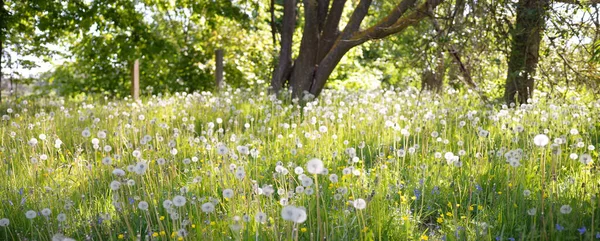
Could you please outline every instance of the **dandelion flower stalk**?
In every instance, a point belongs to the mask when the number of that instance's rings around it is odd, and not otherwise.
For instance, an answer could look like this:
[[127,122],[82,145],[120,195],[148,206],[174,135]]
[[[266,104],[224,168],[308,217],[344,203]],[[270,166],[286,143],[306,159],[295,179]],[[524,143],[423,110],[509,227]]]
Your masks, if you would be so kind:
[[322,223],[320,211],[320,192],[319,188],[318,175],[316,174],[314,174],[315,180],[315,187],[316,199],[317,219],[318,227],[317,231],[318,235],[318,239],[323,240],[325,239],[325,235],[323,232],[322,227]]

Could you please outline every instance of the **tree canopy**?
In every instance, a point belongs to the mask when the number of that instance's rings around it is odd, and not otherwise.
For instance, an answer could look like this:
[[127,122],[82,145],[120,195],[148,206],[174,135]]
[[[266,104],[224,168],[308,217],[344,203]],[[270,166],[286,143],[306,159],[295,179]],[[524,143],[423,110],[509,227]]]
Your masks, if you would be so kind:
[[82,0],[61,1],[53,0],[7,0],[2,9],[2,74],[4,81],[14,74],[15,65],[30,66],[35,64],[25,58],[12,59],[8,53],[14,53],[18,56],[36,56],[45,60],[58,55],[67,60],[50,71],[37,77],[44,91],[55,90],[60,94],[99,93],[111,96],[126,96],[129,92],[132,60],[139,59],[142,94],[214,89],[215,50],[224,49],[225,82],[232,87],[270,88],[274,92],[291,87],[297,98],[307,92],[317,96],[325,88],[348,88],[376,86],[417,87],[437,93],[447,87],[478,91],[486,99],[501,99],[509,103],[525,101],[534,89],[541,89],[559,97],[566,97],[574,91],[600,95],[598,65],[600,57],[599,16],[597,1],[562,1],[523,0],[519,1],[417,0],[392,1],[388,0],[237,0],[233,1],[147,0],[130,1]]

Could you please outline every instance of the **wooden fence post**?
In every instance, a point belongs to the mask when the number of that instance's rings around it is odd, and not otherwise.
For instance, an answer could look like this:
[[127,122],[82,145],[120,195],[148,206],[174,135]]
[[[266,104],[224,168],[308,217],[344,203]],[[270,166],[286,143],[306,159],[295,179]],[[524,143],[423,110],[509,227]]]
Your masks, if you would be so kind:
[[215,76],[216,82],[216,86],[217,90],[220,90],[222,88],[223,82],[223,50],[221,49],[217,49],[215,55],[216,67]]
[[132,79],[131,94],[134,101],[138,100],[139,98],[139,59],[136,59],[133,64],[132,69]]

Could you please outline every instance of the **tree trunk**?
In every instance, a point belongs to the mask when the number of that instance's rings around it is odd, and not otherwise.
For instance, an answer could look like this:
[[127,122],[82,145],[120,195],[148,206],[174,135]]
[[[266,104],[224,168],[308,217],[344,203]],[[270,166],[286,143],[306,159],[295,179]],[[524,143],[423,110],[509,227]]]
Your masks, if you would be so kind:
[[514,103],[526,103],[531,96],[534,89],[534,79],[535,73],[539,59],[539,48],[542,37],[546,13],[550,5],[549,0],[519,0],[517,7],[517,19],[515,27],[512,33],[512,42],[508,65],[508,70],[505,88],[504,100],[509,104]]
[[222,88],[223,82],[223,74],[224,70],[223,61],[223,50],[221,49],[217,49],[215,52],[216,69],[215,72],[215,79],[216,89],[219,90]]
[[317,54],[319,42],[318,4],[316,0],[304,0],[304,10],[305,24],[299,54],[294,64],[294,68],[290,80],[290,85],[293,91],[295,97],[301,97],[304,91],[310,90],[312,83],[313,85],[314,74],[317,68]]
[[[437,93],[440,93],[443,89],[443,80],[445,73],[445,66],[444,55],[442,49],[438,49],[437,52],[436,62],[431,65],[435,64],[435,66],[431,66],[423,71],[421,78],[422,84],[422,90],[425,90]],[[431,68],[435,67],[435,69]]]
[[295,27],[295,8],[296,4],[295,0],[285,0],[284,5],[284,11],[281,35],[281,48],[278,61],[278,64],[275,70],[274,70],[271,82],[271,89],[274,93],[278,93],[281,89],[290,75],[292,68],[292,52],[293,34]]
[[135,59],[132,65],[132,79],[131,94],[134,101],[139,99],[139,59]]
[[285,0],[284,7],[284,17],[282,33],[281,49],[278,65],[273,74],[271,87],[274,92],[278,92],[287,79],[291,87],[293,98],[302,98],[305,92],[316,96],[320,94],[332,72],[346,53],[352,48],[372,39],[381,39],[393,34],[400,32],[409,27],[418,23],[427,16],[428,9],[434,9],[444,0],[428,0],[424,3],[415,7],[417,0],[403,0],[384,18],[374,25],[361,31],[360,26],[370,7],[372,0],[360,0],[344,29],[340,33],[339,24],[346,0],[333,0],[330,7],[330,0],[303,0],[304,10],[304,27],[299,54],[292,67],[291,60],[291,48],[294,25],[293,8],[295,4],[294,0]]

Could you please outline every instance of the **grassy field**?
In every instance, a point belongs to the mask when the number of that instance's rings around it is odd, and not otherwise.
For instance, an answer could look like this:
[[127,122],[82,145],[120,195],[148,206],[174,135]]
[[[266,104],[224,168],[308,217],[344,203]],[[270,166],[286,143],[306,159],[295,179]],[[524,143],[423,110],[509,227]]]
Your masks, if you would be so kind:
[[600,101],[590,102],[573,99],[557,101],[537,100],[518,108],[484,105],[474,95],[450,93],[441,98],[421,95],[416,91],[326,92],[318,99],[301,106],[295,101],[282,101],[256,91],[230,90],[215,96],[209,93],[184,94],[147,98],[140,102],[110,101],[103,98],[80,101],[41,99],[3,105],[0,109],[0,168],[3,176],[0,182],[0,240],[383,240],[590,240],[600,238],[600,184],[597,147],[600,141]]

